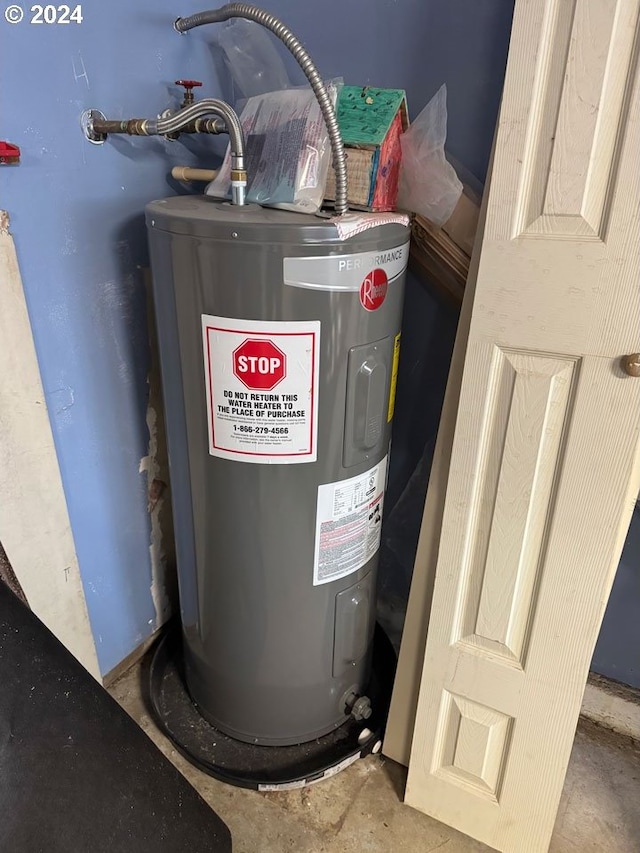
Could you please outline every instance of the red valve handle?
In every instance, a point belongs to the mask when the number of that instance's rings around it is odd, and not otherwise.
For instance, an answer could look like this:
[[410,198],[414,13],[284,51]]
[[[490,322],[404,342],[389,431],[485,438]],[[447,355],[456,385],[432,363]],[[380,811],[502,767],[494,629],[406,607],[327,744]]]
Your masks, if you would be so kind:
[[183,87],[187,90],[197,87],[202,87],[203,83],[199,81],[186,79],[182,79],[175,81],[175,84]]

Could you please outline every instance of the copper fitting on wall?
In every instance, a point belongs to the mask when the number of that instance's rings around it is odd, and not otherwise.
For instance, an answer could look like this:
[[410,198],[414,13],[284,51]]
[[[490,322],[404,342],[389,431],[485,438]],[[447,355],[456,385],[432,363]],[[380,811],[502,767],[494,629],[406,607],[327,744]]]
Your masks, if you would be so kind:
[[[149,129],[149,119],[108,120],[99,110],[90,110],[83,114],[83,125],[87,138],[94,142],[104,142],[109,134],[123,134],[139,136],[155,135]],[[224,119],[218,117],[199,118],[187,124],[174,134],[165,134],[169,138],[177,138],[181,133],[194,134],[199,133],[218,134],[225,133],[227,129]]]
[[124,134],[141,136],[148,135],[145,128],[146,119],[112,120],[93,118],[92,123],[92,131],[97,136],[105,136],[109,134]]

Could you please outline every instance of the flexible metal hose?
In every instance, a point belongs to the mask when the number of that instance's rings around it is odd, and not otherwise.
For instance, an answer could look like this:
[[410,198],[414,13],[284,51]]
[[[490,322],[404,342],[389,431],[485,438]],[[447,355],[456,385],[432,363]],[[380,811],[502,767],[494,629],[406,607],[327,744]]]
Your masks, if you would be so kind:
[[333,165],[336,177],[336,191],[335,210],[340,215],[348,211],[347,192],[347,169],[344,148],[335,110],[322,80],[311,58],[303,46],[295,36],[281,21],[271,14],[257,7],[243,3],[232,3],[215,10],[204,11],[184,18],[178,18],[173,27],[182,34],[196,27],[206,24],[223,22],[231,18],[240,17],[259,23],[275,34],[291,52],[306,76],[317,98],[327,129],[333,155]]
[[217,99],[207,98],[193,104],[168,117],[155,120],[147,120],[146,128],[149,134],[155,133],[164,135],[177,132],[194,120],[209,114],[219,115],[225,121],[231,144],[231,153],[237,157],[244,158],[244,144],[242,128],[238,117],[234,110],[225,102]]
[[245,204],[246,196],[247,177],[244,161],[244,144],[242,128],[237,115],[233,109],[226,103],[217,99],[204,99],[182,109],[177,114],[155,120],[148,120],[145,124],[145,131],[149,134],[169,134],[178,132],[183,127],[203,116],[212,113],[222,117],[226,124],[230,140],[231,156],[231,194],[233,203],[239,205]]

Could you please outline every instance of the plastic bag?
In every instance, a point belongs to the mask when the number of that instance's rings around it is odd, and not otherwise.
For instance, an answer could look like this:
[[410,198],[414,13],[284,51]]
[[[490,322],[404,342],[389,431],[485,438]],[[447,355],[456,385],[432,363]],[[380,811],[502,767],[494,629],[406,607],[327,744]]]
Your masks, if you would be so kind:
[[[307,86],[252,97],[246,101],[240,116],[246,142],[245,163],[248,177],[247,202],[313,214],[319,210],[323,202],[328,170],[331,164],[331,151],[327,132],[320,108],[312,90]],[[228,150],[216,179],[206,187],[205,194],[219,198],[230,198],[230,155]],[[332,81],[326,86],[335,105],[340,81]]]
[[225,63],[235,87],[244,99],[269,92],[284,90],[292,87],[286,68],[272,37],[267,30],[258,23],[240,18],[227,21],[221,28],[219,34],[219,44],[223,52]]
[[397,207],[420,214],[437,226],[441,226],[450,218],[462,192],[462,185],[453,167],[445,158],[444,145],[446,138],[447,115],[446,100],[446,85],[443,85],[407,130],[401,137],[402,157]]

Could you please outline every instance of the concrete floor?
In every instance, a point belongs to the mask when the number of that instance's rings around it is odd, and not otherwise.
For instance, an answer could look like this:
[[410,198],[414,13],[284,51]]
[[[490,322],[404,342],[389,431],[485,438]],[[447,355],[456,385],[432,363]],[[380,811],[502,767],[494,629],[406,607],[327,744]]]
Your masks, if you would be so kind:
[[[109,688],[112,694],[230,827],[235,853],[427,853],[446,847],[446,853],[486,853],[490,849],[401,803],[406,771],[400,766],[379,756],[362,759],[332,779],[306,789],[289,792],[262,794],[221,784],[188,764],[156,728],[141,698],[140,669],[137,665]],[[638,853],[640,849],[640,745],[583,720],[578,728],[550,853]]]

